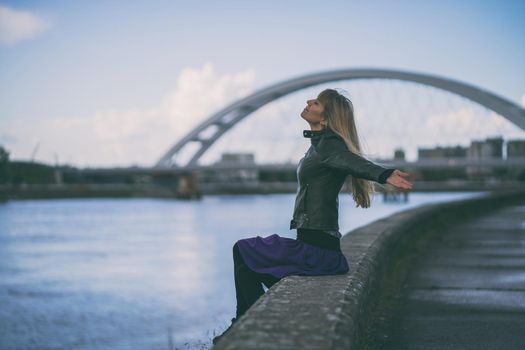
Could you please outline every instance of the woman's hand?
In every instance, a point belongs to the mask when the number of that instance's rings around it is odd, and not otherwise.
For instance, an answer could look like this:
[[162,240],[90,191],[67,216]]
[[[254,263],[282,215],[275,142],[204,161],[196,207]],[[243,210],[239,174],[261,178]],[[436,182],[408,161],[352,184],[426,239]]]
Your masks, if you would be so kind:
[[408,190],[412,189],[412,183],[404,179],[404,177],[408,177],[410,175],[397,169],[386,179],[387,183],[392,185],[398,188],[404,189],[408,189]]

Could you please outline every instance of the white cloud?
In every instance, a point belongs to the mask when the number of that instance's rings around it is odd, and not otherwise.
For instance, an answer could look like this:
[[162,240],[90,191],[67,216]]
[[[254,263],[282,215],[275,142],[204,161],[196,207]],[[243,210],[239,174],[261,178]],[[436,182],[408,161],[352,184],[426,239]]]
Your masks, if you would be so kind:
[[521,103],[523,108],[525,108],[525,94],[523,94],[521,98]]
[[202,69],[186,69],[182,71],[177,82],[177,88],[164,97],[159,108],[159,113],[167,117],[176,136],[181,136],[189,131],[211,113],[218,110],[226,104],[246,95],[251,92],[255,78],[255,72],[251,70],[234,74],[226,74],[220,75],[214,71],[213,66],[209,63],[204,65]]
[[41,144],[35,160],[54,163],[54,154],[58,153],[60,164],[65,162],[78,166],[128,166],[132,164],[147,166],[153,165],[175,142],[212,113],[232,102],[250,93],[255,82],[255,72],[250,70],[233,74],[221,74],[215,71],[211,64],[206,64],[201,69],[187,68],[181,72],[175,88],[159,99],[158,105],[147,108],[131,108],[123,110],[113,110],[99,111],[88,117],[72,116],[64,116],[34,123],[29,129],[24,123],[17,121],[4,125],[0,122],[0,129],[17,136],[18,140],[24,140],[24,144],[6,142],[6,148],[11,151],[11,159],[28,159],[36,143]]
[[473,127],[479,125],[480,121],[479,117],[475,116],[473,110],[465,107],[458,110],[451,111],[447,113],[432,115],[425,120],[425,128],[429,131],[438,134],[445,139],[444,142],[451,140],[463,139],[464,135],[468,135],[473,129]]
[[42,18],[28,11],[14,10],[5,6],[0,5],[0,43],[8,44],[12,44],[19,41],[32,38],[46,30],[50,27],[50,23]]
[[522,135],[522,130],[504,118],[491,111],[488,115],[478,115],[473,108],[466,107],[447,113],[433,115],[427,118],[425,124],[426,130],[437,134],[443,143],[454,143],[465,139],[465,135],[473,135],[467,140],[481,140],[487,137],[503,135],[507,137]]

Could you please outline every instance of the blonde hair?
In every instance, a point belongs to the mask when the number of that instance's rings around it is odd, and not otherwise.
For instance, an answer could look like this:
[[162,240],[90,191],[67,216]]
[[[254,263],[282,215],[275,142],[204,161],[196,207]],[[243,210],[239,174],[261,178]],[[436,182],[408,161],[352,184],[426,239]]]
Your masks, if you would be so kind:
[[[354,119],[354,109],[351,100],[334,89],[326,89],[319,94],[318,99],[324,109],[322,116],[326,118],[327,122],[326,127],[330,128],[335,133],[339,135],[344,140],[347,147],[350,151],[364,157],[362,152],[358,135]],[[371,181],[349,175],[346,182],[351,191],[353,199],[356,203],[356,207],[366,208],[370,207],[370,194],[374,194],[374,187]]]

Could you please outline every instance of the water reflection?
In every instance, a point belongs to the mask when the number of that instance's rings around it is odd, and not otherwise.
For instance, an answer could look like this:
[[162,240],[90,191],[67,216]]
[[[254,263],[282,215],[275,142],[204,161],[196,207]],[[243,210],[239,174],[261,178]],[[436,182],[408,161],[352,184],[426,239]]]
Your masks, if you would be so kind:
[[[295,232],[288,229],[294,196],[290,195],[216,196],[193,202],[156,199],[86,199],[11,201],[0,206],[0,349],[135,349],[208,348],[214,333],[222,331],[236,310],[231,249],[237,239],[258,235],[263,236],[275,233],[295,239]],[[378,196],[369,210],[354,207],[349,195],[340,196],[341,232],[345,232],[396,211],[431,201],[440,201],[477,194],[412,194],[408,204],[383,204]]]

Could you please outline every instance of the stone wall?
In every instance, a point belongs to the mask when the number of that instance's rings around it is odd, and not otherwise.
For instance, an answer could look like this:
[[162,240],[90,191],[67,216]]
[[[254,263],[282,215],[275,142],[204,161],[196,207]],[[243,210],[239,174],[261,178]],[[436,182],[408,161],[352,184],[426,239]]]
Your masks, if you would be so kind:
[[323,276],[287,276],[274,285],[239,319],[228,333],[215,345],[214,349],[357,349],[356,345],[366,325],[372,304],[387,277],[385,272],[390,264],[410,250],[416,241],[424,238],[429,232],[442,229],[471,217],[478,216],[510,204],[525,202],[525,189],[488,193],[480,197],[445,203],[426,205],[399,213],[350,232],[342,238],[341,247],[349,263],[350,271],[346,275]]

